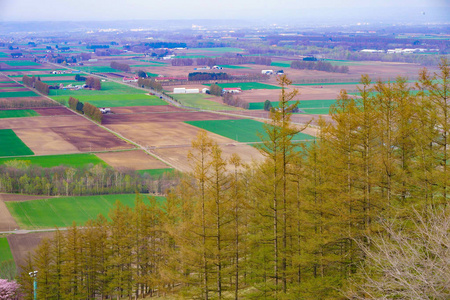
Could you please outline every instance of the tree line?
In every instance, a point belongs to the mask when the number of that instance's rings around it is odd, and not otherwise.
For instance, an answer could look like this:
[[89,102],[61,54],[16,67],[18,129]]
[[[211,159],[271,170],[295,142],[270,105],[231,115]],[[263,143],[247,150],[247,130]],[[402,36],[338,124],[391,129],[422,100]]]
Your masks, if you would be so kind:
[[102,123],[103,115],[99,108],[89,103],[88,102],[84,103],[75,98],[71,97],[70,97],[68,102],[69,108],[78,112],[84,114],[91,119],[100,124]]
[[217,65],[237,65],[253,63],[253,64],[270,66],[272,61],[269,57],[251,56],[244,56],[240,55],[241,56],[226,56],[211,58],[213,57],[198,58],[194,59],[188,58],[180,58],[172,59],[171,63],[174,66],[189,66],[193,65],[202,66],[209,66],[211,67]]
[[137,84],[138,86],[143,87],[149,88],[158,91],[162,91],[163,89],[161,83],[157,82],[154,78],[147,78],[139,77]]
[[[423,69],[416,87],[417,93],[412,93],[404,78],[398,77],[395,82],[372,82],[368,76],[362,76],[358,96],[352,97],[343,91],[330,111],[332,122],[319,120],[320,132],[314,141],[307,143],[296,142],[293,137],[302,129],[290,123],[291,113],[299,103],[288,104],[298,96],[298,91],[285,89],[292,82],[285,76],[280,76],[281,93],[278,109],[270,111],[270,121],[263,126],[267,136],[257,148],[265,158],[262,162],[246,166],[236,154],[226,159],[220,147],[202,130],[193,142],[188,158],[192,166],[191,174],[168,193],[167,201],[142,207],[138,196],[135,211],[118,204],[110,214],[110,225],[101,217],[82,228],[73,227],[64,235],[43,243],[24,270],[39,269],[38,278],[43,299],[58,299],[57,294],[75,298],[151,296],[173,293],[185,298],[218,299],[334,299],[340,297],[360,272],[367,254],[366,249],[372,247],[378,237],[391,238],[383,223],[419,220],[412,210],[421,210],[425,220],[431,219],[432,214],[448,207],[450,182],[450,140],[449,65],[443,60],[439,74],[432,75]],[[356,284],[352,295],[383,297],[383,291],[370,285]],[[450,292],[444,280],[433,287],[441,293],[435,299],[445,299]],[[439,258],[422,255],[424,265],[430,259],[444,267],[449,255]],[[26,274],[21,278],[25,292],[30,295],[31,278]],[[389,285],[390,291],[403,292],[405,285]],[[390,274],[379,269],[373,280]],[[403,231],[408,232],[416,228],[406,222]],[[424,282],[424,278],[412,277],[408,282]],[[70,246],[64,252],[60,246],[64,243]],[[93,234],[108,236],[102,240]],[[445,251],[445,244],[437,246]],[[106,244],[90,244],[98,241]]]
[[229,75],[226,73],[221,72],[219,73],[198,72],[193,72],[188,74],[188,81],[192,81],[211,80],[226,80],[231,79]]
[[116,62],[117,61],[113,61],[110,63],[110,67],[117,70],[126,72],[130,72],[131,70],[130,66],[128,64]]
[[331,63],[322,61],[293,61],[291,64],[291,68],[296,69],[304,69],[321,71],[337,73],[347,73],[350,71],[349,70],[348,66],[333,66]]
[[33,88],[34,88],[42,94],[47,95],[49,94],[49,85],[41,81],[40,77],[35,77],[34,75],[31,77],[24,75],[22,78],[23,83],[27,86]]
[[96,90],[101,90],[101,82],[99,78],[91,76],[85,78],[85,83],[89,89],[90,88]]

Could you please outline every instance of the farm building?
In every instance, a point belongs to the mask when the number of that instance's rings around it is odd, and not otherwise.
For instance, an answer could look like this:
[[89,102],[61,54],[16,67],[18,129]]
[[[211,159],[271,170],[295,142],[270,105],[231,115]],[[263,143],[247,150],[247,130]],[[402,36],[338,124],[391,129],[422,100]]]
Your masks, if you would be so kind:
[[185,94],[183,93],[187,94],[198,93],[200,92],[199,89],[194,89],[178,88],[174,88],[173,91],[174,94]]
[[139,78],[137,77],[123,77],[123,82],[137,82]]
[[272,70],[262,70],[261,73],[264,74],[268,75],[272,75],[274,71]]
[[241,88],[223,88],[223,92],[226,93],[240,93],[242,92]]
[[209,88],[203,88],[202,91],[202,93],[207,94],[205,93],[209,92]]
[[100,108],[100,112],[103,114],[106,114],[111,113],[111,109],[109,108]]

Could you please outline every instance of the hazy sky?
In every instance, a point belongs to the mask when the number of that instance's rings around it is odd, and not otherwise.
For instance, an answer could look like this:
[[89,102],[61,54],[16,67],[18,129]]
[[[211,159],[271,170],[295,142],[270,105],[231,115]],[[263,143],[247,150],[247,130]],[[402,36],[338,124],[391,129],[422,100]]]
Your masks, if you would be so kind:
[[357,21],[376,20],[385,20],[398,17],[400,19],[432,22],[437,19],[450,21],[450,0],[269,0],[148,0],[23,0],[0,0],[0,21],[22,21],[101,20],[166,19],[234,19],[269,20],[279,21],[285,19],[313,19],[318,22],[333,19]]

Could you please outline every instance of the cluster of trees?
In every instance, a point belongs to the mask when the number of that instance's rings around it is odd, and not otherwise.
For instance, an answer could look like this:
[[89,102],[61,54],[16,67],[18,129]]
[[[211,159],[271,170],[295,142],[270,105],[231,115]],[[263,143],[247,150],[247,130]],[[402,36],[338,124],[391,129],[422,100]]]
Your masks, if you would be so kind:
[[138,86],[143,87],[149,88],[158,91],[162,91],[163,88],[162,87],[161,83],[157,82],[154,78],[147,78],[139,77],[138,82],[137,81]]
[[58,106],[60,105],[56,102],[52,101],[48,99],[30,100],[24,99],[16,99],[13,101],[6,100],[2,99],[0,99],[0,108],[19,108],[46,107],[51,107]]
[[84,103],[75,98],[71,97],[70,97],[68,102],[69,108],[84,114],[91,119],[99,123],[100,124],[102,123],[103,115],[98,107],[95,106],[89,103]]
[[14,281],[9,281],[5,279],[0,279],[0,300],[14,300],[19,299],[19,285]]
[[216,84],[211,84],[209,88],[209,94],[217,96],[222,96],[222,93],[223,89],[219,86]]
[[49,85],[41,81],[40,77],[35,77],[34,75],[31,77],[24,75],[22,78],[23,83],[27,86],[34,88],[42,94],[47,95],[49,94]]
[[221,72],[219,73],[198,72],[193,72],[188,74],[188,81],[201,81],[206,80],[204,81],[211,80],[225,80],[230,79],[229,75],[226,73]]
[[[220,148],[201,130],[187,157],[192,165],[192,174],[169,193],[166,202],[143,208],[138,199],[136,211],[119,205],[110,213],[111,226],[101,217],[84,228],[71,228],[66,235],[44,243],[24,270],[37,269],[42,293],[56,292],[73,297],[150,295],[174,292],[186,298],[315,299],[333,299],[341,297],[349,278],[354,278],[373,245],[376,253],[382,253],[373,241],[380,236],[391,242],[390,233],[383,224],[387,221],[417,220],[412,208],[423,210],[426,222],[448,205],[450,198],[450,115],[449,91],[450,67],[443,61],[440,74],[433,76],[425,70],[421,72],[416,93],[412,93],[404,78],[389,83],[377,82],[373,84],[367,76],[362,76],[358,97],[351,98],[344,90],[331,110],[332,123],[319,120],[320,131],[315,141],[305,145],[293,139],[300,129],[290,123],[291,113],[298,105],[288,103],[296,98],[298,91],[285,89],[292,82],[282,75],[278,80],[282,88],[278,109],[270,111],[271,120],[264,126],[267,138],[257,147],[265,159],[251,166],[244,165],[237,154],[225,159]],[[376,265],[375,274],[364,272],[377,282],[385,282],[389,291],[377,289],[365,277],[363,284],[355,285],[352,294],[380,298],[410,289],[413,284],[423,288],[429,282],[422,275],[438,277],[432,272],[420,272],[433,263],[443,267],[448,263],[448,241],[443,238],[433,242],[437,251],[417,245],[418,254],[410,264],[397,264],[398,272],[389,271],[390,265]],[[431,280],[438,299],[448,298],[450,291],[445,280]],[[25,292],[30,293],[30,279],[26,272],[22,279]],[[417,228],[407,221],[402,231],[411,233]],[[395,278],[396,273],[412,275],[404,281]],[[65,241],[71,249],[58,251]],[[63,281],[59,281],[64,272],[72,273]],[[108,239],[100,239],[96,234],[108,235]],[[106,245],[92,245],[97,241],[105,241]],[[448,235],[448,227],[438,232]],[[398,256],[405,256],[400,247]]]
[[90,76],[85,79],[85,83],[89,89],[90,88],[96,90],[101,90],[101,82],[99,78]]
[[230,106],[238,107],[246,109],[250,108],[249,107],[249,103],[241,99],[239,96],[231,94],[232,93],[225,93],[222,98],[223,102],[224,103]]
[[101,165],[89,165],[77,168],[73,167],[63,166],[48,168],[43,168],[39,166],[30,164],[31,161],[14,159],[0,166],[0,192],[7,193],[21,193],[38,195],[57,196],[63,195],[67,196],[130,193],[137,191],[144,193],[162,193],[166,189],[177,183],[177,175],[163,175],[159,177],[155,177],[139,174],[134,171],[124,170],[120,171]]
[[86,81],[87,78],[83,76],[79,75],[81,74],[76,74],[74,79],[77,81]]
[[346,73],[350,72],[348,66],[334,66],[330,63],[322,61],[293,61],[291,64],[291,68],[296,69],[302,69],[315,70],[328,72],[341,73]]
[[131,70],[130,66],[128,64],[116,62],[117,61],[113,61],[110,63],[110,67],[114,69],[126,72],[130,72]]
[[217,65],[234,65],[247,64],[251,63],[261,65],[265,65],[269,66],[272,61],[269,57],[251,56],[243,56],[234,56],[210,57],[192,59],[190,58],[178,58],[172,60],[172,66],[189,66],[193,65],[202,66],[209,66],[211,67]]

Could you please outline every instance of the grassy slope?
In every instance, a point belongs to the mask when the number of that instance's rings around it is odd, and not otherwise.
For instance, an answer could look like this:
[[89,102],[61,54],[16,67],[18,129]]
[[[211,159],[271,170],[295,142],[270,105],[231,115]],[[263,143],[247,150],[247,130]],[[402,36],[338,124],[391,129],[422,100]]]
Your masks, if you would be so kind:
[[[18,202],[7,202],[6,204],[9,210],[15,219],[22,228],[51,228],[55,226],[62,227],[66,227],[71,226],[73,221],[79,224],[84,224],[87,220],[96,218],[100,214],[107,216],[110,210],[114,205],[117,200],[133,208],[136,194],[121,194],[119,195],[108,195],[80,196],[66,197]],[[159,201],[163,201],[165,197],[156,197]],[[144,202],[149,202],[145,198]]]
[[6,237],[1,237],[0,240],[0,262],[8,260],[12,260],[13,258],[10,248],[9,244]]

